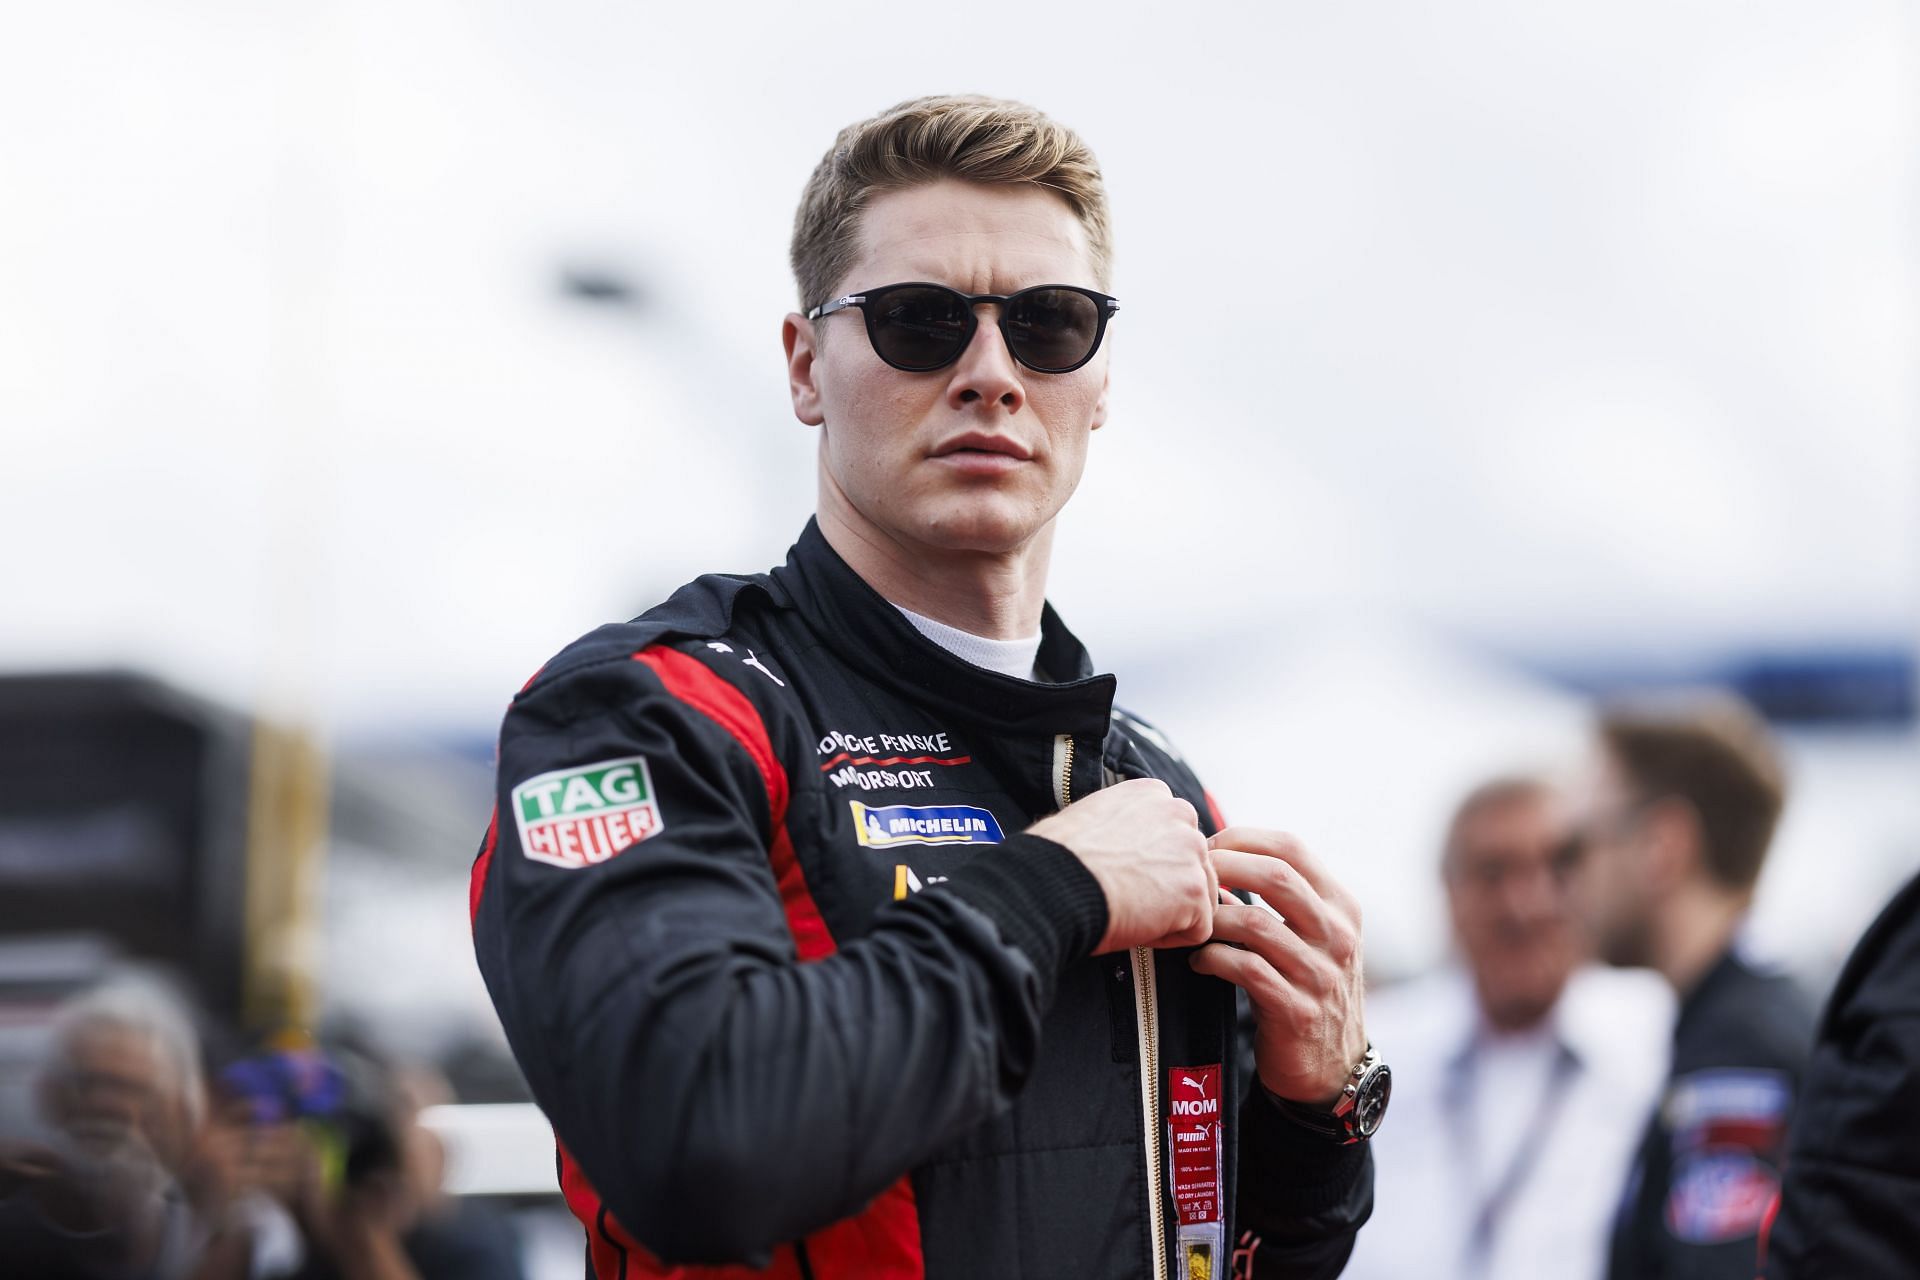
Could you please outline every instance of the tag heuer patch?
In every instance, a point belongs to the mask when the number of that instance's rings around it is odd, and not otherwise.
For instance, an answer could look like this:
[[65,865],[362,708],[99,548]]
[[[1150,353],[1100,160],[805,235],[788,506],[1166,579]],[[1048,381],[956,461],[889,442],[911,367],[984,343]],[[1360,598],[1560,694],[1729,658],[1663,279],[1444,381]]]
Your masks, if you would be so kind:
[[625,849],[660,832],[664,824],[652,787],[646,759],[635,756],[545,773],[517,785],[510,794],[522,851],[527,858],[566,868],[579,868],[603,862]]

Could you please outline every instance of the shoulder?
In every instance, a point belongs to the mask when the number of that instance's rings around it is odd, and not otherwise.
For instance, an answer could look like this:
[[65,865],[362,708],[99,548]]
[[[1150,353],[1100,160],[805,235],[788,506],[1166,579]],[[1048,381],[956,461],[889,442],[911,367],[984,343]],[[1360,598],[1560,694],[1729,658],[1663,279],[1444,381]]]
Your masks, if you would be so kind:
[[[788,600],[766,576],[707,575],[688,583],[663,602],[630,621],[605,624],[574,640],[545,663],[513,699],[507,721],[565,723],[590,715],[637,711],[654,699],[690,704],[716,718],[751,719],[779,715],[784,709],[779,693],[789,688],[778,657],[798,647],[782,642],[794,629]],[[728,717],[715,716],[724,707]]]
[[1587,1065],[1591,1077],[1629,1090],[1637,1097],[1651,1097],[1667,1074],[1675,1009],[1673,991],[1658,974],[1646,969],[1617,969],[1590,963],[1572,973],[1563,992],[1557,1015],[1563,1037]]
[[1670,987],[1658,974],[1648,969],[1623,969],[1588,963],[1572,972],[1562,993],[1561,1011],[1571,1031],[1600,1047],[1627,1037],[1636,1048],[1646,1041],[1656,1045],[1660,1057],[1665,1058],[1672,1031],[1676,1003]]
[[1813,1042],[1815,1026],[1814,1004],[1800,984],[1783,972],[1743,964],[1715,994],[1712,1002],[1689,1017],[1683,1041],[1676,1045],[1675,1071],[1712,1068],[1755,1069],[1779,1072],[1796,1079],[1805,1066]]
[[1828,1040],[1853,1032],[1862,1024],[1893,1017],[1904,1018],[1920,1012],[1920,879],[1916,875],[1899,890],[1864,934],[1837,978],[1821,1039]]
[[1166,733],[1138,713],[1116,706],[1112,712],[1112,725],[1123,746],[1136,750],[1146,763],[1150,775],[1168,782],[1178,792],[1188,795],[1216,830],[1225,827],[1227,823],[1218,806],[1180,750]]
[[745,622],[774,603],[769,580],[761,576],[715,575],[698,578],[675,591],[669,598],[630,621],[605,624],[576,639],[544,663],[522,691],[522,695],[563,683],[581,670],[629,659],[648,646],[674,641],[696,641],[726,637],[739,622]]

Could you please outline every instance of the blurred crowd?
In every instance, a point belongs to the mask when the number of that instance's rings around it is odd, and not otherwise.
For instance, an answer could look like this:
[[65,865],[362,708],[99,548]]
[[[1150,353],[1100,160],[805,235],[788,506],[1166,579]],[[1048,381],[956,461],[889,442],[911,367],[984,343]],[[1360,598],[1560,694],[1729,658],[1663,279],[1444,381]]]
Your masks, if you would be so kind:
[[[1716,699],[1612,710],[1599,718],[1586,765],[1574,778],[1525,773],[1491,779],[1464,796],[1434,847],[1454,951],[1447,967],[1369,996],[1369,1034],[1393,1051],[1393,1111],[1377,1140],[1377,1206],[1345,1273],[1361,1279],[1700,1276],[1896,1274],[1920,1251],[1920,1227],[1896,1208],[1920,1181],[1910,1145],[1920,1120],[1919,1054],[1920,1028],[1920,880],[1907,888],[1860,946],[1818,1023],[1810,994],[1749,952],[1743,926],[1789,786],[1769,729],[1741,703]],[[513,1222],[482,1199],[446,1194],[446,1149],[421,1114],[454,1098],[435,1068],[389,1059],[358,1034],[333,1034],[311,1044],[238,1044],[168,982],[131,969],[98,982],[52,1009],[31,1083],[33,1122],[0,1124],[0,1275],[71,1280],[525,1280]],[[1805,1269],[1810,1250],[1849,1249],[1894,1261],[1858,1272]]]
[[54,1015],[48,1050],[33,1080],[38,1126],[0,1141],[0,1255],[7,1274],[64,1280],[522,1280],[510,1222],[473,1202],[444,1195],[445,1154],[437,1137],[419,1122],[423,1108],[449,1101],[447,1083],[428,1067],[391,1062],[351,1039],[235,1053],[202,1032],[190,1004],[157,978],[117,975],[67,1001]]
[[1407,1276],[1485,1280],[1543,1276],[1731,1280],[1772,1277],[1913,1275],[1920,1244],[1912,1198],[1920,1179],[1911,1139],[1919,1123],[1920,879],[1899,895],[1861,943],[1818,1020],[1812,994],[1749,946],[1745,923],[1789,789],[1779,748],[1766,724],[1738,699],[1715,695],[1618,704],[1600,715],[1584,768],[1565,784],[1530,775],[1496,779],[1467,795],[1437,846],[1456,963],[1369,1000],[1369,1033],[1394,1049],[1397,1085],[1391,1121],[1377,1138],[1377,1206],[1345,1274],[1370,1280]]

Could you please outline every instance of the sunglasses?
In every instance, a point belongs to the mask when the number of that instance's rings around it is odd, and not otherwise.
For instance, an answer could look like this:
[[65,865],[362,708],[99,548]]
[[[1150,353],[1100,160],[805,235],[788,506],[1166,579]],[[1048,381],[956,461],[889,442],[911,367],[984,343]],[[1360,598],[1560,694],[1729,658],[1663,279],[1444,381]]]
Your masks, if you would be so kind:
[[910,282],[840,297],[812,309],[806,318],[812,320],[855,307],[863,312],[871,346],[882,361],[908,373],[941,369],[959,359],[979,328],[975,307],[985,302],[1000,305],[998,327],[1014,360],[1037,373],[1068,373],[1086,364],[1098,350],[1109,318],[1120,308],[1117,299],[1090,289],[1064,285],[1038,285],[1007,295],[969,295],[935,283]]

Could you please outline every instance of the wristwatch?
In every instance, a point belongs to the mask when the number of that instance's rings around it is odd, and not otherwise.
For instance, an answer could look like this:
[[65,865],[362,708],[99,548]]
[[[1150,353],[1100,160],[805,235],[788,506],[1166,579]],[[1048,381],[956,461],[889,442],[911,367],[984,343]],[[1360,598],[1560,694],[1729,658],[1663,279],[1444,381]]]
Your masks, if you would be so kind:
[[1358,1143],[1371,1138],[1383,1119],[1391,1093],[1391,1071],[1369,1041],[1363,1058],[1353,1066],[1338,1099],[1331,1109],[1281,1098],[1269,1092],[1269,1097],[1290,1120],[1299,1125],[1345,1144]]

